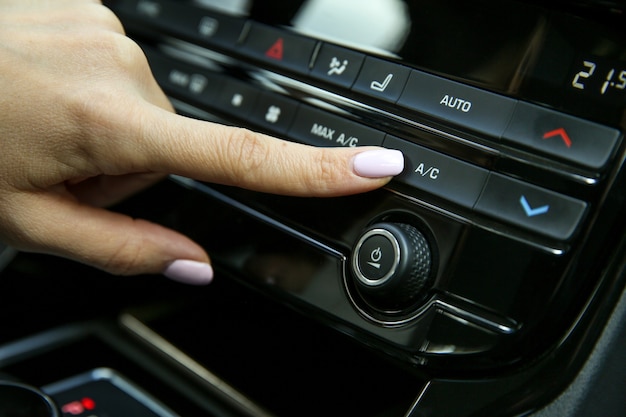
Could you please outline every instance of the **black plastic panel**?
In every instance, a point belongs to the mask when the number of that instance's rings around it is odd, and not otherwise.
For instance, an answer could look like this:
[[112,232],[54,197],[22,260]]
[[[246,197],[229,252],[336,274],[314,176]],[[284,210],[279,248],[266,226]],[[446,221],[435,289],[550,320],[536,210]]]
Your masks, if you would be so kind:
[[[331,199],[299,199],[266,195],[180,178],[173,179],[187,190],[189,201],[181,202],[178,228],[206,246],[214,262],[242,283],[334,329],[417,372],[429,374],[412,415],[490,415],[500,408],[505,416],[528,412],[565,385],[581,362],[577,349],[591,347],[581,323],[594,323],[611,286],[623,285],[621,273],[609,273],[625,229],[624,211],[626,100],[626,26],[616,7],[584,17],[582,4],[550,3],[543,5],[514,1],[435,1],[371,3],[356,10],[351,2],[256,0],[229,12],[208,2],[110,1],[130,33],[145,50],[156,77],[182,113],[202,118],[213,114],[229,123],[315,146],[379,145],[404,151],[406,170],[384,189],[363,195]],[[377,222],[408,223],[423,231],[434,253],[432,286],[424,293],[419,306],[397,313],[370,305],[360,297],[348,259],[363,230]],[[171,340],[182,340],[174,330],[182,317],[166,328],[157,329]],[[549,374],[556,378],[552,386],[527,392]],[[218,41],[221,27],[231,41]],[[191,352],[193,342],[180,342]]]

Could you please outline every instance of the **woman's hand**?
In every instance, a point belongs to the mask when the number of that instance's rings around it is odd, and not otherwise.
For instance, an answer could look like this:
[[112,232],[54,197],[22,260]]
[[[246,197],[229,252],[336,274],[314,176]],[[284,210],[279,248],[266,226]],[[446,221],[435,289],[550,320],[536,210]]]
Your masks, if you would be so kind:
[[194,283],[210,282],[212,274],[208,256],[202,248],[185,236],[156,224],[103,209],[142,189],[170,173],[206,181],[239,186],[260,191],[299,196],[333,196],[364,192],[382,186],[403,169],[403,157],[399,152],[373,148],[315,148],[280,140],[246,130],[190,119],[174,114],[170,103],[155,81],[140,47],[124,35],[121,24],[111,11],[95,0],[0,0],[0,142],[0,239],[20,250],[43,252],[70,258],[116,274],[164,273],[171,278]]

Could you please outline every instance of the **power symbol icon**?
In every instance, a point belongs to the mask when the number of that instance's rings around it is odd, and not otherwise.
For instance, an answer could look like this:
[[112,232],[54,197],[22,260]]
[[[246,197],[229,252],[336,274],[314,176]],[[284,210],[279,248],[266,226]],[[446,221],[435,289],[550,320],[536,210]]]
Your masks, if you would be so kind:
[[372,251],[370,255],[370,260],[372,261],[367,262],[367,264],[378,269],[380,269],[381,265],[379,262],[381,260],[382,256],[382,251],[380,247],[378,247]]

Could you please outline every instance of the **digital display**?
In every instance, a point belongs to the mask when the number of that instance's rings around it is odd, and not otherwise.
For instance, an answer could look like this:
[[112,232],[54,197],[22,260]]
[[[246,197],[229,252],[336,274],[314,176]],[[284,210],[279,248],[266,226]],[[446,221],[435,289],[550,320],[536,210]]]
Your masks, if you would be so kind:
[[581,57],[574,63],[569,81],[568,87],[573,90],[601,100],[617,104],[621,104],[626,103],[626,61],[614,61],[590,56],[588,57]]

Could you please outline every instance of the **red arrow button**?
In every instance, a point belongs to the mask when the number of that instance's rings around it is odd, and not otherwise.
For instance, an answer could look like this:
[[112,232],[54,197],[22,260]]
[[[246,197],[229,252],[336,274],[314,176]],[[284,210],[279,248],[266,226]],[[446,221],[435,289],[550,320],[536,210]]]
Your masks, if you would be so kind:
[[569,136],[565,130],[564,128],[559,128],[548,132],[543,135],[543,139],[546,139],[557,136],[560,136],[563,141],[568,148],[570,148],[572,144],[572,142]]

